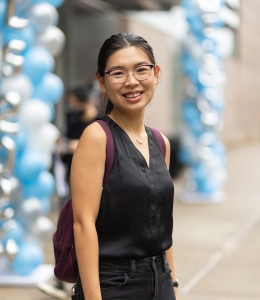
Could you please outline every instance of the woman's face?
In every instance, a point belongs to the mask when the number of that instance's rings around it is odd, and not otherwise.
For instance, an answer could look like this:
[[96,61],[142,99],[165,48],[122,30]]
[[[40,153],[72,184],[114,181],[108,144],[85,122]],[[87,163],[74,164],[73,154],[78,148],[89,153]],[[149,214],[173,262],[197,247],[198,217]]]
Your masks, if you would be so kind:
[[106,66],[106,71],[116,68],[123,68],[129,72],[126,81],[123,83],[114,83],[113,79],[110,75],[106,74],[102,77],[99,78],[101,89],[104,90],[116,108],[123,112],[136,112],[144,109],[151,100],[157,83],[160,70],[159,66],[152,70],[149,78],[139,82],[134,76],[132,70],[139,64],[152,64],[147,54],[141,49],[135,46],[131,46],[117,51],[109,57]]

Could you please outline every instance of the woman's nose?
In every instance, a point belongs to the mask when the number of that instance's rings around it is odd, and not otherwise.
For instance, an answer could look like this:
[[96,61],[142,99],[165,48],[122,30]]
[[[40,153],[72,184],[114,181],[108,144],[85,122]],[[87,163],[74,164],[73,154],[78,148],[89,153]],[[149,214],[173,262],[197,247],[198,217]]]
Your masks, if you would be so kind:
[[128,72],[127,77],[125,84],[131,85],[135,85],[139,84],[139,82],[135,77],[133,72]]

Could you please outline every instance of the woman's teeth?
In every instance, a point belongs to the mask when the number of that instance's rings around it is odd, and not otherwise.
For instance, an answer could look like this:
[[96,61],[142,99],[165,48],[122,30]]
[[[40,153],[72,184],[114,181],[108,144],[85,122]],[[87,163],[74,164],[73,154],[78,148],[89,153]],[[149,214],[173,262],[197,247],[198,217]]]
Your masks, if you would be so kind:
[[128,98],[133,98],[137,97],[141,95],[141,92],[137,93],[129,94],[125,94],[125,97]]

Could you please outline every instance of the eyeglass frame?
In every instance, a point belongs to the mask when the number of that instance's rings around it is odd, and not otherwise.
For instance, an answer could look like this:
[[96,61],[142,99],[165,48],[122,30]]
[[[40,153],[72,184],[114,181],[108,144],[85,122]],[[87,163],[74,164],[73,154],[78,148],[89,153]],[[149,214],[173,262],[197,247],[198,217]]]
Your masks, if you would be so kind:
[[[104,71],[104,74],[111,76],[110,73],[111,72],[117,70],[123,70],[127,71],[127,76],[128,78],[129,72],[132,72],[135,79],[139,81],[144,81],[150,78],[152,71],[152,69],[155,69],[155,64],[142,64],[140,65],[139,65],[135,67],[134,67],[132,71],[129,71],[124,68],[115,68],[110,70]],[[141,66],[149,66],[151,67],[151,71],[149,76],[145,79],[140,80],[136,78],[134,74],[134,70],[139,67],[143,67]],[[120,84],[126,83],[127,79],[123,82],[118,83],[120,82],[117,83]]]

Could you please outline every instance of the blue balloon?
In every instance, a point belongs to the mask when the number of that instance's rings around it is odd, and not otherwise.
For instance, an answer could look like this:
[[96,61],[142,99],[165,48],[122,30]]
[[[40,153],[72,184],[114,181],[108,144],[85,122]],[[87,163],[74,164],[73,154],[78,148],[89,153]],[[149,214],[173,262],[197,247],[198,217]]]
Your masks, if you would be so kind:
[[187,122],[189,122],[195,119],[198,119],[200,115],[200,114],[195,104],[190,101],[185,101],[183,104],[182,108],[182,112],[184,120]]
[[183,71],[196,83],[197,82],[199,67],[199,63],[186,51],[184,51],[181,57],[181,63]]
[[189,10],[194,10],[195,8],[193,1],[187,0],[182,0],[181,3],[181,7],[182,5],[185,9],[186,7],[187,12],[191,11]]
[[212,180],[209,179],[211,178],[206,178],[202,180],[198,180],[197,183],[197,190],[198,192],[208,194],[212,194],[217,191],[217,187],[216,186]]
[[24,152],[23,152],[18,162],[17,163],[17,167],[16,174],[19,179],[24,182],[30,182],[36,178],[41,172],[47,168],[47,163],[43,154],[40,152],[36,150],[28,150]]
[[35,40],[35,34],[33,28],[30,26],[28,26],[23,29],[15,29],[5,26],[3,29],[3,43],[4,45],[8,44],[11,40],[15,39],[24,41],[26,44],[26,49],[24,50],[24,54],[26,50],[27,50],[34,44]]
[[0,3],[0,26],[2,26],[3,25],[5,21],[6,11],[6,2],[5,0],[1,0]]
[[191,154],[189,150],[190,149],[185,148],[181,148],[183,149],[180,149],[177,155],[179,160],[185,165],[191,165],[193,161],[192,155]]
[[226,148],[222,142],[220,141],[215,142],[213,145],[211,145],[212,150],[218,155],[221,156],[224,156],[222,157],[226,156]]
[[54,7],[58,7],[65,1],[63,0],[34,0],[32,1],[34,4],[39,3],[44,3],[42,2],[48,3],[54,6]]
[[191,101],[185,101],[182,108],[183,119],[190,129],[192,133],[196,136],[198,136],[203,133],[203,132],[205,128],[200,118],[200,113],[198,109],[195,104]]
[[204,165],[198,162],[192,167],[192,171],[193,177],[197,184],[197,191],[201,193],[205,193],[210,194],[215,192],[216,190],[217,192],[217,187],[210,177],[211,174],[208,173],[208,171]]
[[26,52],[25,56],[25,60],[23,66],[23,72],[29,77],[30,77],[33,82],[38,82],[42,79],[45,74],[51,72],[54,68],[55,62],[53,57],[48,51],[41,47],[33,47]]
[[10,136],[14,141],[16,145],[17,154],[19,155],[22,151],[23,152],[26,146],[27,141],[28,137],[28,135],[26,131],[22,126],[21,128],[17,134]]
[[203,181],[208,178],[209,175],[206,168],[205,167],[205,166],[200,163],[196,163],[193,167],[192,169],[193,177],[196,181]]
[[55,180],[53,175],[48,171],[45,170],[40,173],[36,179],[32,181],[27,183],[24,187],[24,196],[27,198],[31,197],[35,197],[40,199],[44,197],[49,197],[54,193],[55,189]]
[[15,257],[11,265],[12,269],[20,275],[30,275],[38,266],[44,262],[44,255],[42,250],[39,246],[32,243],[31,243],[25,242],[27,243],[24,243],[20,246],[19,251]]
[[41,197],[43,198],[39,199],[41,202],[42,206],[42,210],[45,215],[48,215],[50,213],[51,207],[51,202],[49,198],[47,197]]
[[21,244],[24,238],[25,233],[24,229],[20,224],[20,223],[14,220],[11,220],[12,224],[12,228],[6,232],[2,238],[2,243],[4,246],[5,247],[8,240],[11,239],[12,239],[19,245]]
[[51,102],[55,104],[59,101],[63,94],[64,90],[64,86],[62,80],[56,75],[52,73],[47,73],[39,83],[35,85],[34,93],[33,95],[34,97],[42,100],[47,102]]
[[0,164],[6,164],[8,160],[8,153],[6,149],[2,147],[0,147]]
[[204,23],[200,15],[195,14],[191,14],[187,16],[187,21],[189,22],[191,31],[195,33],[197,33],[198,31],[198,33],[202,32],[204,27]]
[[189,121],[187,124],[189,127],[194,136],[198,137],[205,132],[205,127],[203,123],[202,123],[200,119],[196,119]]

